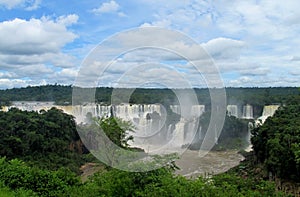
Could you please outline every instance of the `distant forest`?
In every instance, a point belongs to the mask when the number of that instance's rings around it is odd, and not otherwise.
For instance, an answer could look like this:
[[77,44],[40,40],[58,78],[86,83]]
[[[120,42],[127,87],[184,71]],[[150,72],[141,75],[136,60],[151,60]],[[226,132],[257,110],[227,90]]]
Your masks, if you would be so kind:
[[[262,88],[254,87],[252,88],[226,88],[227,100],[227,104],[232,104],[241,105],[248,104],[252,105],[258,109],[262,106],[269,104],[279,103],[285,103],[294,96],[299,94],[299,88],[295,87],[278,87]],[[58,105],[70,105],[72,102],[72,91],[73,87],[71,85],[67,86],[59,85],[47,85],[43,86],[36,86],[32,87],[30,86],[23,88],[17,88],[2,90],[0,90],[0,105],[10,105],[10,101],[54,101]],[[152,104],[157,103],[169,105],[178,103],[175,93],[170,89],[141,89],[139,88],[134,90],[134,91],[130,98],[129,102],[133,104]],[[113,88],[103,87],[99,87],[96,89],[95,102],[105,104],[110,104]],[[209,90],[206,88],[202,89],[194,89],[197,95],[200,104],[203,104],[209,106],[210,102]],[[125,91],[131,91],[131,89],[121,89]]]

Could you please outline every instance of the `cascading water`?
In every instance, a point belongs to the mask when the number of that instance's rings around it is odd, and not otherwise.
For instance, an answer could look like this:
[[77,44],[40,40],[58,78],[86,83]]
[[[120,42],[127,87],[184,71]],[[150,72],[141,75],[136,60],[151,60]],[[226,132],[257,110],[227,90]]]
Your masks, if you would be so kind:
[[264,106],[263,112],[262,116],[269,116],[267,117],[272,116],[273,116],[275,112],[279,107],[279,105],[266,105],[268,106]]
[[246,152],[250,152],[252,150],[251,137],[251,130],[253,127],[254,126],[252,122],[249,122],[248,125],[248,132],[246,137],[246,141],[247,141],[249,145],[247,146],[245,150]]
[[175,126],[175,128],[173,132],[172,139],[171,137],[172,146],[176,147],[180,147],[185,144],[184,137],[185,120],[183,119],[181,119]]
[[245,119],[253,119],[253,107],[251,105],[247,104],[248,105],[243,106],[243,114],[242,118]]
[[265,107],[264,105],[262,116],[261,116],[257,119],[256,124],[263,124],[266,120],[268,117],[273,116],[275,112],[280,106],[281,105],[266,105]]
[[[205,105],[192,105],[190,111],[190,115],[193,117],[200,117],[205,111]],[[175,113],[177,114],[181,114],[181,110],[179,105],[170,105],[170,109]]]
[[227,112],[229,116],[236,116],[234,117],[238,118],[238,109],[237,105],[227,105]]

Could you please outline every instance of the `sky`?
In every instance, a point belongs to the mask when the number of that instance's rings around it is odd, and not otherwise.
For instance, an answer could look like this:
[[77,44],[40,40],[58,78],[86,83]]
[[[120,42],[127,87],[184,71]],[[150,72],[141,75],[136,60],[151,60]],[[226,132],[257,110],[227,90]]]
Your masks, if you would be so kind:
[[276,1],[268,0],[234,0],[230,1],[226,0],[159,0],[110,0],[50,0],[0,0],[0,89],[51,84],[61,84],[66,85],[84,83],[89,86],[98,86],[129,87],[133,86],[146,87],[181,87],[191,86],[196,87],[215,86],[208,81],[220,81],[214,77],[219,77],[223,85],[227,87],[257,87],[300,86],[300,1],[294,0]]

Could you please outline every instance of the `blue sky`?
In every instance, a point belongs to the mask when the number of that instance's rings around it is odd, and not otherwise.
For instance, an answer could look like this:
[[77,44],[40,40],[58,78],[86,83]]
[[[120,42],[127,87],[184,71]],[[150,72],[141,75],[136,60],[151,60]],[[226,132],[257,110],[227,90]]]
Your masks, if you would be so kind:
[[[300,13],[298,9],[300,5],[300,1],[293,0],[277,1],[250,1],[228,0],[213,1],[175,0],[171,1],[163,0],[138,0],[109,1],[86,0],[82,1],[74,0],[0,0],[0,88],[25,87],[29,85],[57,84],[73,84],[82,68],[84,59],[102,41],[125,30],[136,28],[152,27],[152,26],[179,31],[190,37],[211,56],[220,73],[221,78],[225,86],[241,87],[300,86]],[[150,81],[154,81],[179,87],[182,82],[178,80],[179,74],[193,86],[205,87],[205,78],[200,79],[202,73],[193,71],[189,62],[175,58],[167,52],[156,50],[134,50],[118,57],[97,83],[103,86],[117,86],[119,77],[127,78],[128,84],[136,83],[142,86]],[[149,39],[156,40],[156,46],[160,43],[165,47],[173,43],[176,49],[200,61],[202,56],[198,54],[194,55],[196,46],[178,42],[168,34],[161,33],[160,37],[153,35],[142,36],[135,34],[126,34],[127,37],[114,41],[132,46],[130,42],[147,43]],[[99,66],[86,68],[84,73],[87,78],[97,72]],[[135,73],[131,72],[141,65],[147,66],[153,62],[152,70],[143,73],[141,69],[136,69]],[[127,77],[126,73],[135,74],[134,78]],[[126,87],[126,83],[121,84]]]

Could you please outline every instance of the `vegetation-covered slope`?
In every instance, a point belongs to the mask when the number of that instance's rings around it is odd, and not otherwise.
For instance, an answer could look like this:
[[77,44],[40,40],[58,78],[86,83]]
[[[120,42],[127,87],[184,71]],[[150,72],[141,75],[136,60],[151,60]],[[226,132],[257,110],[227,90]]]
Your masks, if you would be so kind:
[[41,113],[35,112],[23,111],[13,108],[7,112],[0,111],[0,156],[4,156],[9,159],[18,158],[33,164],[37,166],[49,169],[56,169],[63,166],[68,167],[75,171],[79,168],[83,161],[80,157],[80,152],[82,152],[79,137],[76,128],[75,122],[73,117],[55,108],[47,111],[41,111]]
[[287,179],[291,179],[296,181],[300,181],[300,98],[299,96],[289,101],[290,102],[286,105],[277,110],[273,117],[268,118],[264,124],[254,129],[252,133],[253,135],[252,140],[253,148],[259,162],[263,163],[269,172],[271,172],[273,177],[278,177]]

